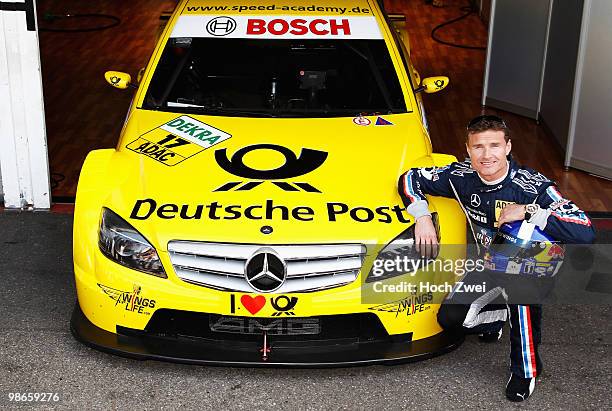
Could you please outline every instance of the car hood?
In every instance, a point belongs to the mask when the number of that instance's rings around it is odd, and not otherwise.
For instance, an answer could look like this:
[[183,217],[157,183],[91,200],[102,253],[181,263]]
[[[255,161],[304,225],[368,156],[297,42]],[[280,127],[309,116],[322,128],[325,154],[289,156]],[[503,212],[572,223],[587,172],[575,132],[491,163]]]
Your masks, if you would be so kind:
[[[307,243],[388,242],[412,223],[397,193],[397,181],[400,174],[431,152],[429,142],[417,116],[413,113],[359,118],[290,119],[198,116],[136,110],[123,133],[108,176],[118,180],[105,204],[123,217],[159,249],[165,250],[170,240],[281,244]],[[222,136],[207,148],[214,139],[202,144],[182,143],[177,137],[185,140],[201,131],[185,124],[189,122],[209,128],[215,136]],[[183,124],[182,131],[173,131],[169,125],[173,121],[174,127]],[[212,136],[204,132],[200,138]]]

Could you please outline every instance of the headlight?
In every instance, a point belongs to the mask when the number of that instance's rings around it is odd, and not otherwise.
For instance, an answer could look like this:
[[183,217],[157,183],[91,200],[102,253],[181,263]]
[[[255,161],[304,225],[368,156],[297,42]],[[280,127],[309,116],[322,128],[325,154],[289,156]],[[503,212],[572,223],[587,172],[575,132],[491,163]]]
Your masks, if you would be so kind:
[[[394,277],[415,272],[435,260],[435,256],[433,259],[422,258],[416,249],[414,235],[415,225],[412,225],[389,243],[379,252],[373,263],[365,283],[383,280]],[[432,219],[437,232],[438,242],[440,239],[440,233],[437,213],[432,213]]]
[[129,268],[160,277],[167,278],[166,274],[155,248],[134,228],[110,209],[103,208],[99,232],[99,247],[101,251],[105,256],[114,261]]

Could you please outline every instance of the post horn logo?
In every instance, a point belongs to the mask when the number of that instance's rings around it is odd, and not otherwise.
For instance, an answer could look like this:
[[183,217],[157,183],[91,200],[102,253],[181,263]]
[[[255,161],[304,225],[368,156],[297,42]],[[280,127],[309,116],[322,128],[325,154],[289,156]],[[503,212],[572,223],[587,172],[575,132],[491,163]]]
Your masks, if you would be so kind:
[[[231,174],[253,180],[270,180],[294,178],[311,172],[321,166],[328,156],[327,152],[305,148],[301,150],[298,158],[292,150],[282,146],[271,144],[257,144],[241,148],[235,152],[231,159],[227,158],[226,148],[215,151],[215,158],[220,167]],[[285,163],[276,169],[261,170],[252,168],[246,165],[243,160],[245,155],[256,150],[273,150],[282,154],[285,158]],[[285,191],[292,191],[321,192],[316,188],[306,182],[293,182],[295,183],[271,181],[277,186]],[[237,187],[236,191],[248,191],[263,183],[263,181],[250,181],[239,187],[243,183],[239,181],[225,184],[213,191],[229,191]]]

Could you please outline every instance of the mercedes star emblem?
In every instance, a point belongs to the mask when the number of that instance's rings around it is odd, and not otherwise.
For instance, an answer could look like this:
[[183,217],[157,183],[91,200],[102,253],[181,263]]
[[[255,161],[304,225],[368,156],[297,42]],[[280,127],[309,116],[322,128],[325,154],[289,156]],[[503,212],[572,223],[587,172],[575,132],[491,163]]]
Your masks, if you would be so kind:
[[269,248],[261,248],[254,253],[247,261],[245,265],[245,279],[253,289],[259,292],[273,292],[282,286],[286,278],[286,263],[277,255],[275,251]]

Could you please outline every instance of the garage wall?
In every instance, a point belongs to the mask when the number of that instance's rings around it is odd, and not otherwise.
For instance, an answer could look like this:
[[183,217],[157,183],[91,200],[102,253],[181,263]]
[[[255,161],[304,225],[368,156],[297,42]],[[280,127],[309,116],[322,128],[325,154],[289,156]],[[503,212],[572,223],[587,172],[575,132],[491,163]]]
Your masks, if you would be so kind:
[[532,118],[537,118],[541,81],[544,64],[550,6],[550,0],[495,0],[492,2],[491,19],[489,26],[489,46],[487,50],[487,63],[485,71],[485,81],[483,91],[483,105],[504,110]]
[[543,84],[540,117],[544,124],[559,143],[562,148],[566,148],[569,131],[573,96],[581,28],[582,13],[584,4],[584,0],[554,0],[549,31],[549,38],[546,59],[546,66]]
[[0,2],[0,165],[5,208],[50,208],[49,171],[48,164],[38,38],[34,0]]
[[612,48],[609,43],[612,38],[612,1],[606,0],[585,0],[584,14],[582,24],[582,31],[577,72],[574,105],[572,110],[573,120],[571,125],[566,162],[573,167],[577,168],[612,179],[612,145],[610,141],[612,134],[612,80],[610,74],[612,70]]

